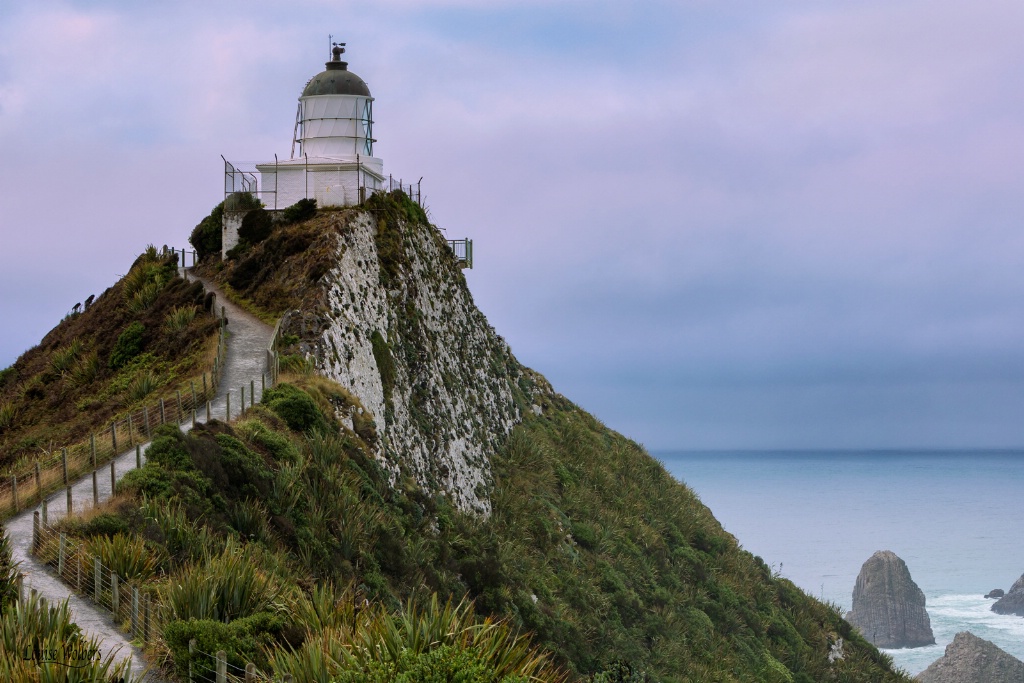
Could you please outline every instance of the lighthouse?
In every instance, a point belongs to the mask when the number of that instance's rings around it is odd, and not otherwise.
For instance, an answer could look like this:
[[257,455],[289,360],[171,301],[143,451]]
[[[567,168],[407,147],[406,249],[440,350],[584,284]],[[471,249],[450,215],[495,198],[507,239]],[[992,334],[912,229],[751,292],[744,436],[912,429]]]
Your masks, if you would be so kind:
[[303,198],[314,198],[320,207],[356,205],[384,185],[383,160],[375,155],[373,131],[373,98],[364,80],[348,69],[348,63],[340,59],[345,52],[345,43],[335,43],[325,69],[309,80],[299,97],[290,158],[255,165],[260,175],[261,198],[268,208],[284,208]]

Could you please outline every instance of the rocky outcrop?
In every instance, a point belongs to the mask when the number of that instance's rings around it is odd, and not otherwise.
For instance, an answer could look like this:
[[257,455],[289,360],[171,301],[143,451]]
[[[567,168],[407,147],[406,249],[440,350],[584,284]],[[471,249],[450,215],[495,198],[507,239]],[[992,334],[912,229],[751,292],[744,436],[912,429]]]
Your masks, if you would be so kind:
[[520,365],[505,342],[476,307],[457,262],[443,235],[413,209],[401,212],[384,201],[373,211],[338,212],[329,227],[336,238],[330,269],[317,282],[315,298],[282,318],[280,333],[299,352],[315,359],[317,372],[339,383],[355,396],[372,417],[378,438],[372,445],[396,486],[407,475],[429,492],[444,494],[460,509],[486,515],[490,512],[491,456],[528,409],[539,413],[553,391],[544,379]]
[[1024,574],[1012,585],[1009,591],[992,605],[991,610],[999,614],[1024,616]]
[[878,551],[865,562],[857,578],[853,593],[853,608],[846,616],[847,620],[858,629],[864,637],[878,647],[887,648],[917,647],[934,644],[935,640],[925,606],[925,595],[912,579],[905,562],[891,551]]
[[993,589],[983,597],[987,599],[997,599],[1002,598],[1005,594],[1004,590],[1000,589]]
[[944,656],[937,660],[916,677],[923,683],[1019,683],[1024,680],[1024,663],[1005,652],[991,642],[979,638],[968,632],[959,632],[946,648]]

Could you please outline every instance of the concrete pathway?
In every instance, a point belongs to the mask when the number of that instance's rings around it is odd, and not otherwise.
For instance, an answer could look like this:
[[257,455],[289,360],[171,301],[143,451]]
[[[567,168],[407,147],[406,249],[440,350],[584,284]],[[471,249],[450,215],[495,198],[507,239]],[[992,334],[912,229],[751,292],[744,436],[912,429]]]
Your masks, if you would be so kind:
[[[87,636],[98,638],[102,655],[115,654],[118,660],[130,656],[132,673],[144,672],[146,668],[141,652],[114,623],[110,613],[87,599],[76,594],[29,554],[32,537],[33,512],[42,508],[38,506],[27,509],[5,523],[13,548],[13,558],[25,575],[25,590],[33,589],[50,601],[68,600],[72,620],[81,627]],[[256,402],[261,399],[261,377],[266,371],[267,349],[273,333],[272,328],[232,303],[209,281],[189,275],[190,279],[200,279],[208,291],[216,292],[218,312],[223,305],[227,321],[227,347],[220,384],[211,405],[213,418],[224,419],[229,392],[231,396],[231,415],[237,416],[241,406],[241,387],[245,386],[246,406],[251,402],[250,386],[255,386]],[[72,485],[72,504],[77,511],[80,505],[92,506],[92,478],[90,473]],[[62,490],[47,500],[48,518],[51,523],[66,514],[66,493]],[[134,448],[115,459],[115,475],[118,480],[136,465],[136,454]],[[99,500],[104,502],[113,494],[110,470],[108,465],[101,466],[98,481]],[[190,420],[180,426],[186,431],[192,427]],[[197,417],[205,423],[206,413],[204,409]],[[147,681],[161,680],[152,674],[147,674]],[[144,464],[147,444],[142,446]],[[265,379],[269,386],[269,373]]]

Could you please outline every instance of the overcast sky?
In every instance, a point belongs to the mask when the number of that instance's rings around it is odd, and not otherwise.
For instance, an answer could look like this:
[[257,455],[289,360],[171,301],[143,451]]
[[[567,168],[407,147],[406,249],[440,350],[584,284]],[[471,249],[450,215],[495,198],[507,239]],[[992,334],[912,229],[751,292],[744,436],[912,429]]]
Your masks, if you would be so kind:
[[222,197],[222,160],[254,161],[288,156],[298,93],[328,57],[328,32],[347,42],[350,68],[366,80],[374,96],[377,148],[388,173],[422,182],[432,218],[450,237],[473,237],[477,267],[466,274],[477,303],[523,362],[545,374],[563,394],[649,448],[1024,447],[1024,40],[1024,4],[1017,0],[874,0],[807,2],[413,2],[33,2],[0,3],[0,228],[2,235],[0,367],[40,339],[74,304],[112,284],[148,243],[184,245],[192,228]]

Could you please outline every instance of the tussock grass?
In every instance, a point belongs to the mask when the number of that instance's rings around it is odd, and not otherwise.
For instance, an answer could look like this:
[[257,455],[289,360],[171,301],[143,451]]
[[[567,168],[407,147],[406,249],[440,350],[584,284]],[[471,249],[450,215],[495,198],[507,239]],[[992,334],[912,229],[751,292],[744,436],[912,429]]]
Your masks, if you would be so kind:
[[170,332],[177,332],[186,329],[195,319],[199,310],[198,306],[194,305],[174,306],[168,314],[164,325],[165,329]]
[[147,581],[153,577],[160,562],[155,552],[140,538],[118,533],[111,537],[97,536],[89,540],[84,547],[87,556],[99,557],[103,565],[118,576],[121,580],[134,583]]
[[130,383],[127,390],[128,403],[132,404],[142,400],[154,392],[160,385],[160,378],[150,370],[146,369],[136,374]]
[[78,359],[72,368],[70,374],[70,378],[74,387],[83,387],[92,383],[97,377],[102,367],[99,357],[95,350]]
[[82,349],[82,343],[78,338],[68,344],[55,350],[51,356],[50,361],[50,368],[54,374],[63,377],[72,367]]
[[10,401],[0,402],[0,432],[5,431],[14,424],[18,414],[18,408],[16,404]]

